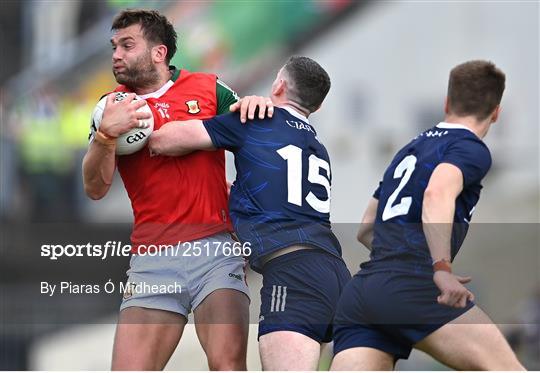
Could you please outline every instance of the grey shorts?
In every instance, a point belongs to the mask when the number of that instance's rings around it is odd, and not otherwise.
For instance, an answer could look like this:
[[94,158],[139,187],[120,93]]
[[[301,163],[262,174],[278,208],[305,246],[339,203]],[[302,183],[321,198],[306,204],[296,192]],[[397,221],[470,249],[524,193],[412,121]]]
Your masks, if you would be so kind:
[[241,244],[233,240],[229,233],[221,233],[189,242],[184,242],[156,252],[131,256],[130,268],[127,272],[128,277],[120,310],[133,306],[155,309],[165,310],[181,314],[187,318],[188,314],[193,310],[212,292],[219,289],[235,289],[249,296],[249,290],[246,283],[245,272],[246,261],[238,249]]

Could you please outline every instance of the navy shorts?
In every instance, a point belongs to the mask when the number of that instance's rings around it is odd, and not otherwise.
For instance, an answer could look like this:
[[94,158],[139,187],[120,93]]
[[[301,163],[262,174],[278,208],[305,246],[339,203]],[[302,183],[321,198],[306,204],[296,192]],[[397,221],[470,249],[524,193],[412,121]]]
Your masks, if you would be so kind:
[[334,355],[344,350],[357,347],[371,347],[391,354],[396,359],[407,359],[414,345],[439,328],[460,316],[475,305],[469,301],[464,309],[460,309],[438,304],[437,299],[440,292],[433,281],[431,276],[386,271],[361,275],[357,273],[343,291],[337,307],[334,323]]
[[330,342],[332,338],[332,322],[338,300],[342,290],[351,277],[350,273],[342,259],[318,249],[307,249],[285,254],[269,261],[262,270],[263,280],[263,286],[261,290],[261,305],[258,336],[277,331],[292,331],[300,333],[320,343]]

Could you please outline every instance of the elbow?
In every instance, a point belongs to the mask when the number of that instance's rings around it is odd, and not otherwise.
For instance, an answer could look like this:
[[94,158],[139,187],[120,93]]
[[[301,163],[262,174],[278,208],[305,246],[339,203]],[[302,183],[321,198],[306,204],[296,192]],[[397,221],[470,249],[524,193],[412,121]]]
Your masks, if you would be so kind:
[[365,223],[363,222],[357,234],[357,241],[367,247],[370,247],[373,236],[373,223]]
[[445,201],[448,197],[448,196],[449,195],[439,188],[429,188],[429,187],[424,191],[423,200],[423,208],[428,208],[435,205],[440,204]]
[[372,247],[373,236],[371,233],[368,233],[360,235],[357,236],[357,240],[366,248],[370,251],[371,251]]
[[370,247],[369,243],[365,239],[365,237],[361,237],[361,239],[359,236],[358,241],[358,242],[364,246],[364,247],[368,247],[368,248]]
[[362,235],[358,235],[357,238],[358,242],[369,249],[371,246],[372,240],[370,235],[368,234],[364,234]]
[[91,199],[95,201],[99,200],[103,198],[105,194],[97,193],[98,192],[88,191],[87,189],[86,194],[90,199]]
[[429,187],[425,189],[423,199],[424,203],[435,200],[440,199],[443,195],[442,191],[438,188],[429,188]]
[[365,232],[361,230],[357,233],[357,241],[363,244],[364,244],[364,243],[366,236],[366,232]]
[[455,197],[446,191],[441,188],[430,188],[428,187],[425,191],[423,196],[422,211],[422,222],[425,223],[432,222],[433,218],[441,208],[445,208],[452,205],[455,201]]
[[431,211],[436,203],[438,196],[439,198],[439,193],[436,191],[429,188],[425,190],[423,198],[422,209],[422,214],[421,218],[423,223],[427,223],[431,214]]
[[[107,166],[94,165],[89,159],[88,154],[83,158],[82,171],[83,186],[86,196],[93,200],[100,200],[106,195],[112,183],[112,179],[114,171],[114,165],[109,171]],[[113,158],[110,162],[114,162]],[[107,170],[102,170],[104,167]],[[109,172],[111,176],[108,176]]]
[[85,185],[84,189],[85,191],[85,193],[90,199],[95,200],[99,200],[103,198],[106,194],[107,191],[98,190],[94,188],[88,187],[90,186]]

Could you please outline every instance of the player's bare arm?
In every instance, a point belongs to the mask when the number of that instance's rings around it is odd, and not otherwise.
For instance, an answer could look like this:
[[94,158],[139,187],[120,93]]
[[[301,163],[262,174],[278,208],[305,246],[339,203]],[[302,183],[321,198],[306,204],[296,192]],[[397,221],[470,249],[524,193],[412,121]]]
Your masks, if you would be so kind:
[[369,201],[367,207],[365,211],[357,234],[357,240],[364,245],[367,249],[371,251],[371,247],[373,239],[373,231],[378,205],[378,200],[373,197]]
[[175,121],[169,122],[164,125],[158,130],[153,132],[149,140],[148,144],[151,154],[155,155],[176,156],[182,156],[197,150],[214,150],[211,139],[201,120],[190,120],[186,121]]
[[442,163],[437,166],[431,176],[423,197],[422,218],[423,228],[432,258],[434,263],[444,263],[440,270],[436,266],[434,274],[434,282],[441,291],[441,295],[437,298],[439,303],[458,308],[462,308],[466,306],[467,299],[474,300],[473,294],[462,285],[469,282],[471,278],[456,276],[451,273],[451,241],[452,227],[455,210],[455,200],[463,189],[463,176],[460,168],[448,163]]
[[103,198],[108,191],[112,182],[115,169],[116,168],[115,141],[109,143],[94,141],[90,145],[82,164],[84,189],[88,197],[95,200]]
[[[174,121],[166,124],[152,134],[149,141],[149,148],[152,155],[180,156],[188,154],[196,150],[214,150],[212,142],[201,120],[190,120],[188,121]],[[274,105],[270,98],[258,96],[246,96],[230,106],[230,112],[240,111],[241,122],[245,124],[246,118],[254,119],[254,113],[258,109],[258,118],[264,119],[265,115],[272,117],[274,110]]]
[[115,93],[108,96],[100,127],[88,149],[87,153],[84,158],[82,167],[83,171],[83,178],[85,193],[91,198],[95,200],[103,198],[107,193],[112,183],[116,162],[115,149],[116,151],[116,137],[121,135],[138,126],[140,119],[149,119],[150,113],[136,112],[136,110],[145,105],[145,101],[141,100],[134,102],[135,94],[130,94],[124,101],[114,102]]
[[242,123],[246,123],[246,116],[249,120],[253,120],[255,116],[255,112],[258,108],[258,119],[264,119],[266,114],[270,119],[273,115],[274,111],[274,105],[269,97],[251,96],[246,96],[240,99],[235,103],[230,106],[230,111],[233,112],[240,111],[240,119]]

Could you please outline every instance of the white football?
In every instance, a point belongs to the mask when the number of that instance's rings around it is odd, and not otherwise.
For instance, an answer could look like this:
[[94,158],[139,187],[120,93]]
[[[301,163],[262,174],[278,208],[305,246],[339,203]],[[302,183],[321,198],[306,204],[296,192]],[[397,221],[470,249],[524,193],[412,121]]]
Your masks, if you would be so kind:
[[[148,119],[142,120],[139,121],[139,128],[134,128],[117,138],[116,153],[118,155],[126,155],[134,153],[142,149],[146,144],[150,135],[153,131],[154,123],[153,116]],[[94,109],[92,115],[93,126],[96,132],[100,125],[108,96],[104,96],[97,104]],[[115,102],[121,101],[127,97],[128,93],[119,92],[116,93]],[[147,104],[137,110],[139,112],[148,112],[152,115],[152,111]],[[139,99],[137,96],[134,101]]]

